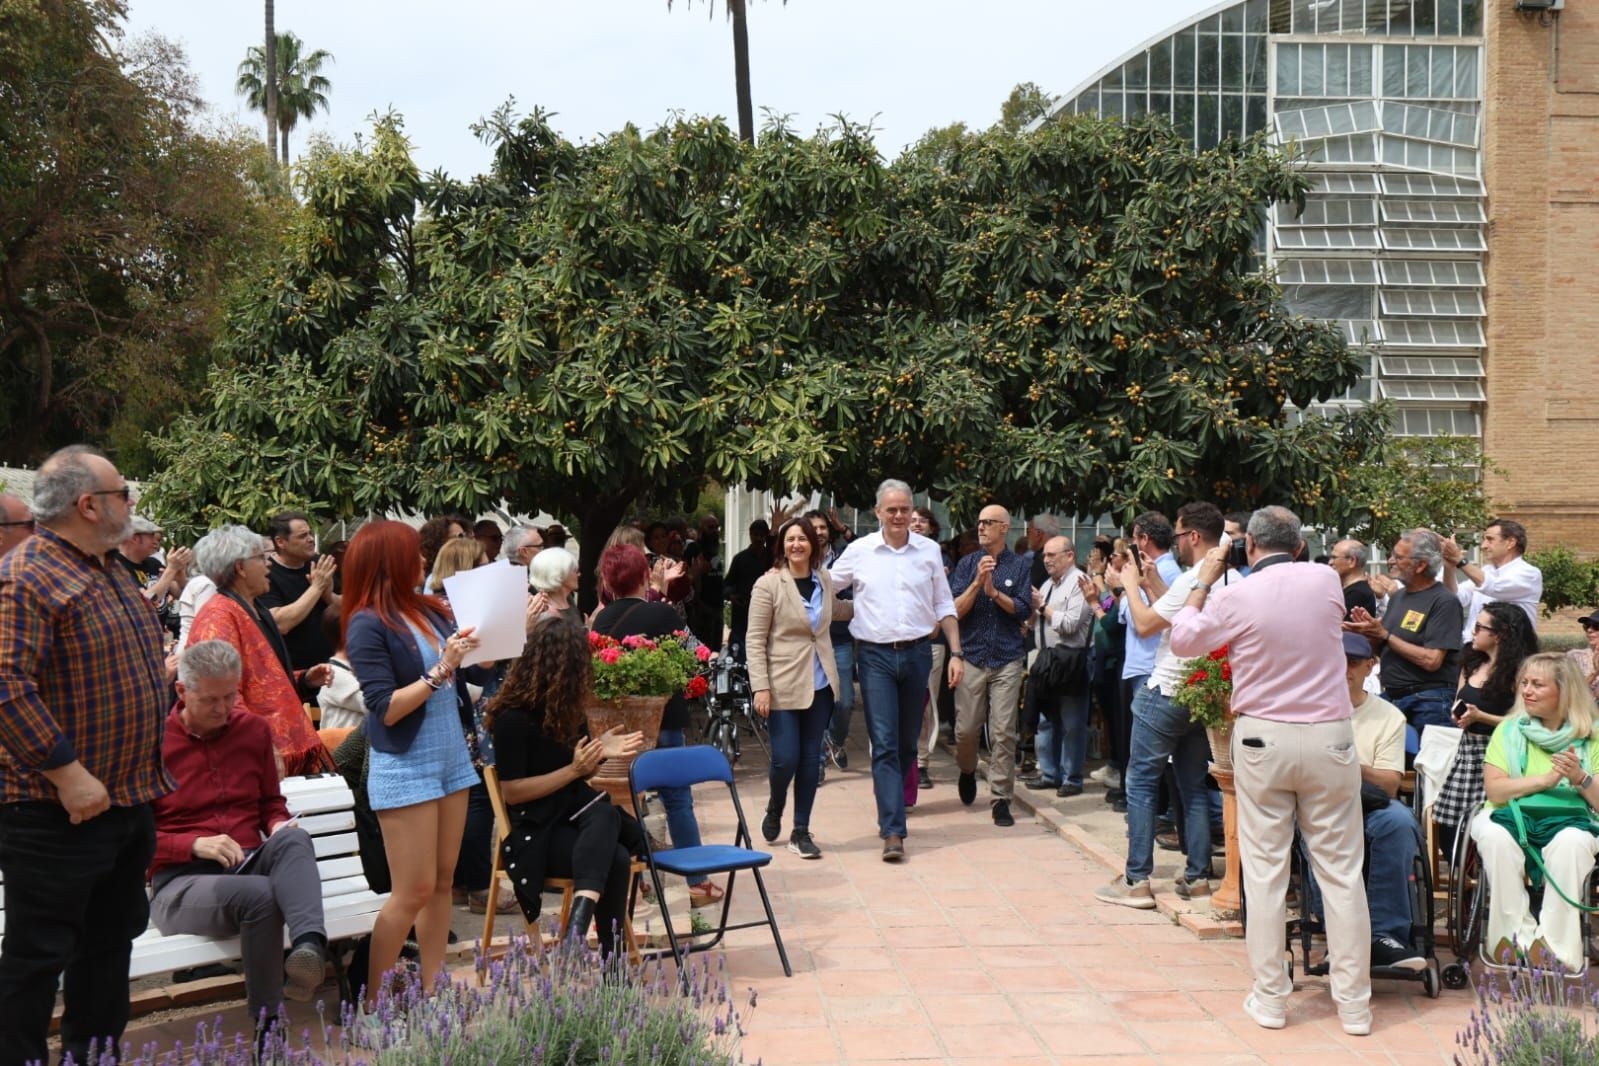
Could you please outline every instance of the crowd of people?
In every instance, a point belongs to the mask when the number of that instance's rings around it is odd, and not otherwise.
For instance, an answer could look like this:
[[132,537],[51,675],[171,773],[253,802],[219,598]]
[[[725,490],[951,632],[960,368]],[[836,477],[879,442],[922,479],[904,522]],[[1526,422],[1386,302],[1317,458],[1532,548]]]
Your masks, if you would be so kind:
[[[717,519],[644,521],[617,528],[599,561],[595,610],[576,602],[581,576],[564,529],[442,515],[420,525],[377,519],[321,551],[308,516],[284,510],[261,531],[229,524],[161,555],[162,530],[137,513],[129,484],[100,452],[79,446],[56,453],[37,473],[31,505],[0,493],[0,865],[8,908],[0,958],[0,1066],[41,1060],[58,981],[64,976],[63,1050],[79,1058],[125,1028],[130,942],[146,929],[241,937],[247,1000],[265,1035],[287,999],[305,1000],[322,980],[328,950],[311,839],[287,812],[281,779],[337,767],[378,828],[362,840],[362,866],[387,899],[370,936],[363,1023],[407,940],[415,940],[425,988],[440,974],[453,907],[486,908],[495,828],[484,768],[495,764],[513,827],[503,855],[512,890],[503,904],[536,919],[546,876],[571,877],[576,891],[564,935],[597,930],[603,954],[613,955],[643,826],[588,785],[601,760],[641,750],[639,733],[588,737],[582,710],[590,679],[589,633],[646,640],[683,632],[747,662],[754,712],[767,720],[772,754],[760,833],[810,861],[824,857],[811,816],[828,761],[843,769],[858,685],[883,861],[905,862],[908,812],[935,782],[929,759],[941,739],[953,748],[959,801],[976,804],[979,750],[986,744],[988,817],[1007,829],[1017,787],[1068,799],[1096,787],[1128,824],[1125,870],[1094,894],[1113,905],[1152,909],[1155,847],[1185,853],[1175,892],[1188,900],[1209,895],[1220,805],[1206,732],[1176,699],[1188,660],[1227,647],[1237,722],[1231,737],[1254,986],[1243,1009],[1266,1028],[1286,1024],[1282,920],[1290,849],[1303,846],[1326,917],[1332,993],[1346,1032],[1369,1032],[1370,968],[1425,966],[1410,937],[1408,874],[1423,840],[1409,806],[1396,800],[1411,731],[1446,728],[1459,738],[1433,819],[1477,844],[1493,893],[1487,928],[1493,958],[1578,967],[1583,951],[1570,892],[1592,869],[1599,839],[1572,818],[1539,837],[1548,878],[1561,887],[1530,914],[1513,815],[1527,796],[1598,806],[1599,745],[1591,740],[1599,682],[1599,610],[1581,620],[1590,646],[1563,656],[1538,652],[1539,572],[1526,559],[1526,530],[1505,518],[1484,530],[1477,565],[1454,539],[1411,529],[1388,548],[1387,575],[1370,575],[1368,546],[1348,539],[1311,561],[1298,518],[1280,506],[1227,515],[1208,501],[1136,516],[1123,538],[1096,537],[1083,560],[1053,515],[1033,515],[1022,532],[998,502],[949,540],[903,480],[884,480],[874,498],[877,530],[858,536],[831,510],[752,523],[749,545],[723,564]],[[500,558],[528,570],[529,639],[516,661],[466,666],[478,637],[453,621],[445,579]],[[690,791],[659,792],[673,847],[701,842]],[[691,708],[680,696],[667,702],[657,744],[690,742]],[[721,901],[724,887],[700,877],[688,885],[694,907]],[[1088,769],[1096,736],[1105,765]]]

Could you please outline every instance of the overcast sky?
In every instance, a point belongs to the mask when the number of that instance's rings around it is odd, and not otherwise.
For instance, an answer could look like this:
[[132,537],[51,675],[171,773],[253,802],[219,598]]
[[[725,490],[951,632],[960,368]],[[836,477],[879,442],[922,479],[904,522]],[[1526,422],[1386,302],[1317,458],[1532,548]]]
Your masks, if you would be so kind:
[[[719,1],[712,17],[704,3],[660,0],[276,0],[276,27],[333,54],[331,112],[295,129],[290,150],[297,157],[311,131],[348,143],[376,110],[401,112],[421,166],[467,177],[487,167],[488,154],[467,127],[513,95],[523,111],[536,105],[557,113],[554,125],[572,139],[588,139],[631,123],[653,128],[675,111],[731,117],[736,113],[730,28]],[[984,127],[997,119],[1000,104],[1015,84],[1029,80],[1062,95],[1116,57],[1176,22],[1213,5],[1211,0],[1130,0],[1106,5],[1080,0],[791,0],[749,0],[749,37],[757,125],[763,108],[791,116],[794,126],[807,133],[836,113],[874,123],[879,148],[890,158],[928,129],[957,121]],[[219,114],[258,124],[232,90],[236,67],[249,46],[263,40],[263,4],[258,0],[130,0],[129,30],[155,30],[184,44],[204,96]]]

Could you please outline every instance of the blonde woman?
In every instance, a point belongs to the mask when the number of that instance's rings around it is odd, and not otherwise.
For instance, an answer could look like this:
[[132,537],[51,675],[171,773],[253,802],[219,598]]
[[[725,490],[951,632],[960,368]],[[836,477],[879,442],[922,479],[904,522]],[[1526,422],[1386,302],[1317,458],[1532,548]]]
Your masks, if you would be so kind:
[[1557,965],[1575,973],[1583,968],[1584,952],[1578,910],[1567,898],[1580,901],[1581,890],[1599,852],[1599,836],[1576,823],[1560,828],[1549,824],[1541,835],[1533,823],[1529,835],[1553,884],[1546,886],[1539,915],[1532,915],[1524,877],[1528,860],[1512,828],[1514,820],[1500,811],[1512,801],[1535,796],[1569,800],[1573,814],[1590,816],[1599,802],[1599,784],[1593,775],[1599,767],[1599,745],[1593,737],[1595,705],[1577,663],[1559,653],[1539,653],[1526,658],[1518,676],[1518,697],[1510,714],[1496,727],[1483,760],[1483,781],[1487,802],[1470,824],[1490,890],[1485,944],[1494,962],[1511,962],[1519,951],[1535,966]]
[[447,601],[447,595],[444,588],[444,579],[485,564],[488,560],[479,541],[471,536],[448,539],[438,550],[426,591]]

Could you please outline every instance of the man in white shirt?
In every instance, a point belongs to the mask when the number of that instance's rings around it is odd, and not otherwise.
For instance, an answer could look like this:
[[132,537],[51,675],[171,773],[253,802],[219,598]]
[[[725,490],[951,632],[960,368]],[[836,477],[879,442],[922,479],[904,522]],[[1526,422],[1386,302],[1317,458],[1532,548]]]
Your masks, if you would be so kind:
[[[1128,852],[1125,872],[1095,893],[1099,900],[1140,909],[1154,909],[1155,902],[1149,879],[1153,871],[1153,854],[1159,780],[1169,758],[1173,764],[1183,816],[1183,840],[1187,858],[1185,873],[1176,883],[1176,893],[1185,899],[1210,895],[1211,841],[1209,803],[1204,782],[1211,754],[1204,728],[1192,722],[1188,711],[1170,701],[1182,676],[1183,658],[1172,652],[1170,624],[1184,606],[1207,552],[1218,546],[1225,526],[1222,514],[1212,503],[1186,503],[1176,514],[1173,549],[1178,561],[1187,568],[1152,605],[1146,605],[1138,593],[1143,578],[1135,561],[1120,570],[1132,623],[1141,637],[1161,633],[1154,666],[1147,685],[1136,693],[1132,707],[1133,727],[1125,781],[1128,809]],[[1238,581],[1236,571],[1228,571],[1225,580]]]
[[[1480,567],[1465,560],[1464,551],[1452,537],[1442,541],[1444,564],[1442,583],[1450,590],[1456,592],[1464,611],[1463,640],[1469,645],[1473,627],[1483,608],[1489,602],[1508,602],[1521,607],[1536,629],[1543,582],[1541,570],[1524,559],[1528,541],[1525,528],[1517,521],[1499,519],[1490,524],[1482,535],[1481,550],[1485,563]],[[1475,587],[1463,587],[1459,579],[1463,574]]]
[[1032,593],[1034,613],[1031,656],[1034,661],[1046,649],[1059,645],[1072,649],[1082,649],[1082,671],[1063,689],[1054,693],[1049,705],[1040,705],[1035,743],[1040,773],[1038,780],[1027,784],[1028,789],[1043,791],[1054,789],[1059,797],[1077,796],[1083,791],[1082,772],[1087,753],[1089,697],[1086,661],[1093,617],[1080,583],[1084,575],[1076,566],[1075,546],[1063,536],[1054,536],[1043,544],[1042,556],[1048,577],[1044,584]]
[[948,684],[956,689],[964,672],[964,660],[953,600],[937,542],[909,532],[913,508],[912,491],[905,482],[889,478],[877,488],[875,511],[881,530],[852,541],[830,568],[836,594],[852,590],[855,610],[849,628],[857,643],[857,671],[872,749],[872,773],[884,862],[903,860],[906,829],[904,771],[915,758],[931,666],[930,633],[941,627],[949,647]]

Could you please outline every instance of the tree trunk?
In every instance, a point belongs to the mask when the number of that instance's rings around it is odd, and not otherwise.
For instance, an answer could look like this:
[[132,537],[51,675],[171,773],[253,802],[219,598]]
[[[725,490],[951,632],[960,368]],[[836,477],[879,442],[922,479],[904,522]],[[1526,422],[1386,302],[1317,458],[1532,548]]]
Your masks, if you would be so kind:
[[731,18],[734,48],[738,127],[740,140],[753,144],[755,139],[753,120],[753,114],[746,15],[746,0],[726,0],[727,8]]
[[265,36],[264,49],[265,75],[265,104],[266,138],[270,156],[274,164],[279,163],[278,146],[278,120],[277,67],[274,0],[265,0]]
[[280,156],[281,162],[284,167],[288,166],[290,161],[289,144],[289,129],[285,127],[280,130],[281,144],[281,151]]
[[621,521],[635,497],[632,492],[594,499],[576,513],[580,524],[579,557],[580,584],[578,595],[579,606],[586,616],[598,604],[598,574],[600,558],[611,533]]

